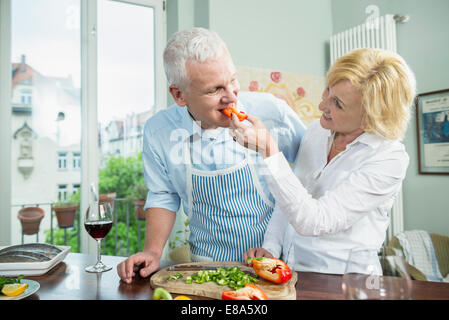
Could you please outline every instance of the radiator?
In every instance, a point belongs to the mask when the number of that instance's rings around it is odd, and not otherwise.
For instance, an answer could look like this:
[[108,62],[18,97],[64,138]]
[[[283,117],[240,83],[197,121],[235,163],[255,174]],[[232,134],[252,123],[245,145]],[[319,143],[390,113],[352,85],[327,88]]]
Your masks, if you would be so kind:
[[[408,16],[403,16],[388,14],[386,15],[372,19],[362,24],[331,36],[330,41],[330,53],[331,65],[338,58],[355,49],[362,48],[369,48],[382,49],[397,52],[396,41],[396,21],[403,22],[408,21]],[[394,201],[390,216],[390,223],[385,240],[386,244],[394,235],[404,231],[403,204],[402,187]]]
[[352,50],[360,48],[375,48],[389,50],[397,53],[396,42],[396,24],[395,15],[387,14],[387,15],[372,19],[362,24],[344,31],[332,36],[330,39],[330,54],[331,64],[338,58]]

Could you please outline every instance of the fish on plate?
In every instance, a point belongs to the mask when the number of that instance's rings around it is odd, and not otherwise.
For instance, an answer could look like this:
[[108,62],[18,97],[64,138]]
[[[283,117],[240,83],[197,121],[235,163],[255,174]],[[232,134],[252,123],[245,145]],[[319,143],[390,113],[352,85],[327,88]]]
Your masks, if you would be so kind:
[[62,250],[56,246],[48,244],[42,243],[31,243],[29,244],[15,245],[4,248],[0,250],[0,263],[6,263],[29,262],[43,262],[48,261],[52,259],[59,254]]

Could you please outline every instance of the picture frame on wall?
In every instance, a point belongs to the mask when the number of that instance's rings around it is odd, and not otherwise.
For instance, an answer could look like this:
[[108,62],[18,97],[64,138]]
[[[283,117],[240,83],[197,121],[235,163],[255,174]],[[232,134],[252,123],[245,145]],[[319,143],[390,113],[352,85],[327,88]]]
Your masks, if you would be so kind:
[[443,90],[424,93],[417,95],[415,102],[416,106],[417,140],[418,142],[418,165],[420,174],[449,174],[449,89]]

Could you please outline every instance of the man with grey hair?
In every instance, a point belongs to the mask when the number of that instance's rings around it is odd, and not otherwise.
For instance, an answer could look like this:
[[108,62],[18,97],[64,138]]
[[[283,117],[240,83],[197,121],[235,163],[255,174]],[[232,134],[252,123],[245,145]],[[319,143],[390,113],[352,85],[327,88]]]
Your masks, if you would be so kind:
[[226,45],[214,31],[200,28],[176,32],[168,42],[164,54],[164,65],[170,92],[175,102],[173,106],[159,112],[147,121],[144,131],[143,158],[145,181],[149,190],[146,202],[146,237],[144,250],[131,256],[116,267],[121,280],[130,283],[138,270],[142,277],[146,277],[159,268],[161,256],[174,224],[181,202],[190,222],[190,236],[189,240],[192,261],[242,261],[244,251],[262,245],[266,227],[273,211],[274,203],[263,174],[263,161],[257,152],[249,151],[232,140],[229,129],[232,120],[221,111],[230,106],[236,106],[239,110],[259,116],[276,137],[281,150],[289,161],[294,162],[305,128],[298,117],[284,101],[267,93],[245,92],[239,93],[240,88],[236,75],[236,69]]

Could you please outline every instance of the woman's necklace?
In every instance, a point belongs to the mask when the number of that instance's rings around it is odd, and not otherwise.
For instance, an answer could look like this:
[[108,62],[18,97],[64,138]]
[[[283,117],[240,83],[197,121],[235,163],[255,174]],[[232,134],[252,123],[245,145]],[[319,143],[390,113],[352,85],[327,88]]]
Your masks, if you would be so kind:
[[335,136],[332,144],[332,145],[335,153],[338,154],[346,149],[347,148],[343,149],[338,149],[335,142]]
[[[335,142],[335,137],[337,136],[334,136],[334,137],[329,154],[328,155],[328,159],[327,163],[328,163],[335,157],[340,153],[346,149],[339,150],[341,149],[338,149]],[[333,149],[333,153],[332,151]]]

